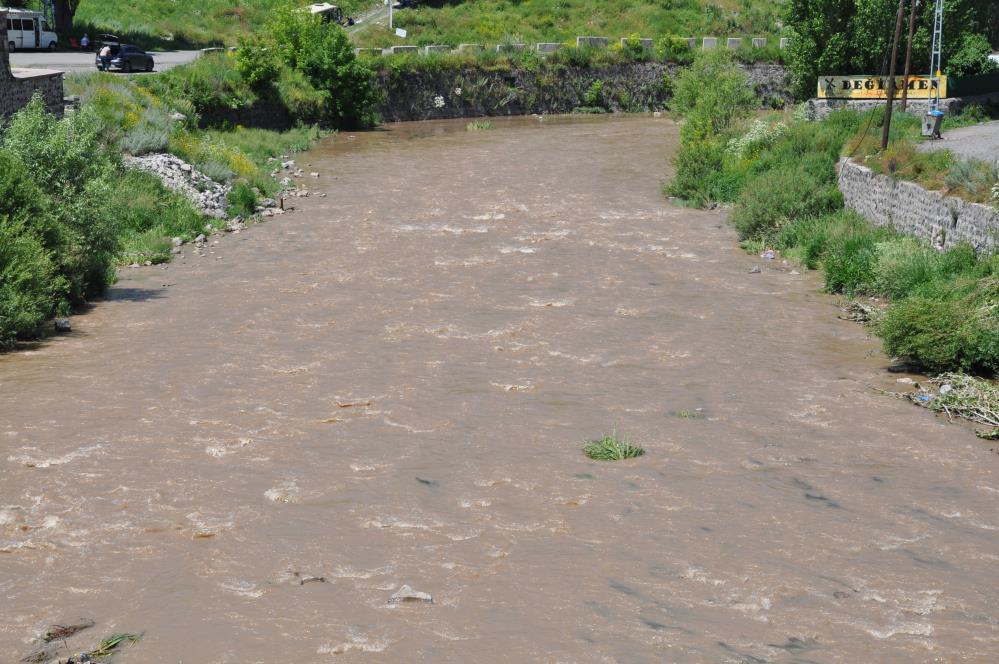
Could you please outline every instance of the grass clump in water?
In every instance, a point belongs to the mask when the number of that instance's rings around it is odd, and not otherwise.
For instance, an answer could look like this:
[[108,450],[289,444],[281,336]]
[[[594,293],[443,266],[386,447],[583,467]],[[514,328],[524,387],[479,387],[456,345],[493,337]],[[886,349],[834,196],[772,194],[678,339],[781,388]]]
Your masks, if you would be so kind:
[[634,445],[620,437],[615,432],[600,439],[587,441],[583,449],[584,454],[592,460],[615,461],[642,456],[646,453],[642,447]]
[[466,131],[475,131],[488,130],[493,128],[493,124],[489,121],[485,121],[478,120],[470,122],[466,125]]
[[95,649],[86,653],[81,657],[81,661],[104,660],[110,658],[119,647],[124,644],[132,644],[140,640],[141,634],[123,633],[113,635],[102,640]]

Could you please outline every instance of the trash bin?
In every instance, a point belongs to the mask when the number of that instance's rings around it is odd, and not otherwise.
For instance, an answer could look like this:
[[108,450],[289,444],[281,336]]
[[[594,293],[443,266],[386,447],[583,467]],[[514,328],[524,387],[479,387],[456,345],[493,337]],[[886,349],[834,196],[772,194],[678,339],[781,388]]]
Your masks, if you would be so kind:
[[942,121],[944,116],[944,112],[937,109],[932,109],[924,117],[922,125],[922,135],[927,137],[942,138],[940,133]]

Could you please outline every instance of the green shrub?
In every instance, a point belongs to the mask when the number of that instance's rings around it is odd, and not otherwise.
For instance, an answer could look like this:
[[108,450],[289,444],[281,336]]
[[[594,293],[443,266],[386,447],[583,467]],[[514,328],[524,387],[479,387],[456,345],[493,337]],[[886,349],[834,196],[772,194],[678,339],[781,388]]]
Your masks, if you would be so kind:
[[994,277],[977,281],[957,280],[932,296],[917,295],[906,299],[890,307],[876,324],[874,332],[884,340],[886,353],[909,358],[927,371],[933,372],[954,371],[981,371],[992,373],[999,371],[999,317],[995,309],[995,302],[999,300],[999,282]]
[[597,78],[590,86],[583,95],[583,100],[586,107],[606,108],[606,103],[604,93],[604,82]]
[[807,173],[792,167],[784,167],[763,174],[753,180],[752,185],[743,189],[731,218],[742,239],[772,239],[780,229],[796,219],[812,216],[820,216],[842,206],[842,196],[835,186],[821,184]]
[[255,193],[250,185],[246,181],[239,180],[234,183],[229,193],[227,198],[229,205],[228,212],[229,216],[238,216],[249,217],[256,211],[257,198]]
[[689,46],[686,39],[667,34],[656,42],[655,52],[658,58],[663,61],[669,63],[688,64],[693,60],[694,52]]
[[265,30],[268,48],[286,65],[304,74],[314,88],[323,95],[324,118],[338,127],[359,129],[375,123],[375,109],[378,98],[373,83],[373,71],[356,57],[353,44],[345,31],[339,25],[324,22],[317,16],[303,12],[292,3],[277,9]]
[[236,58],[226,53],[206,53],[190,63],[158,74],[137,79],[139,85],[148,89],[158,97],[165,100],[184,99],[200,114],[223,109],[238,109],[253,105],[259,98],[258,94],[241,74],[236,65]]
[[822,263],[826,289],[831,292],[853,295],[875,293],[875,269],[879,259],[878,248],[881,243],[891,237],[892,233],[886,229],[873,228],[860,218],[856,218],[855,222],[845,222],[827,237]]
[[47,221],[42,236],[42,244],[53,256],[59,273],[69,285],[69,299],[76,303],[104,289],[114,278],[114,263],[120,247],[113,211],[108,208],[107,201],[121,167],[116,153],[102,140],[100,123],[96,115],[86,107],[62,120],[46,113],[41,97],[36,95],[31,102],[14,116],[3,137],[0,147],[21,164],[51,201],[46,207],[51,223]]
[[252,86],[260,88],[276,80],[281,68],[281,63],[267,42],[258,37],[241,39],[235,55],[237,69],[246,81]]

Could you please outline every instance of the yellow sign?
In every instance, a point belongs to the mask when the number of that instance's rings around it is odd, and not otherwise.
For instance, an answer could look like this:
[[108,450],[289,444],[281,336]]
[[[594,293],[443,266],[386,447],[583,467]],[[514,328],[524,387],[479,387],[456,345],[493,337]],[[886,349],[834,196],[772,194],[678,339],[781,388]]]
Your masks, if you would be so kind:
[[[833,99],[886,99],[889,77],[856,75],[854,76],[820,76],[818,80],[818,98]],[[909,76],[908,99],[928,99],[936,96],[934,88],[937,81],[927,76]],[[946,76],[939,76],[940,98],[946,97]],[[895,97],[900,97],[904,77],[896,77]]]

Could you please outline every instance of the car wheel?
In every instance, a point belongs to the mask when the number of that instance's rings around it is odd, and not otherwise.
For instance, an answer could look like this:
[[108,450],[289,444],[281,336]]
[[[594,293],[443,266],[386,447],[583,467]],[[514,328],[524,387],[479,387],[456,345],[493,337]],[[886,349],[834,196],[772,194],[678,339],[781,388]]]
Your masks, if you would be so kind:
[[9,52],[11,53],[15,52],[15,43],[13,42],[9,42]]
[[122,68],[123,72],[127,73],[131,73],[132,71],[132,66],[131,61],[126,61],[122,66]]
[[57,42],[51,42],[48,47],[50,51],[55,51],[57,48]]
[[154,69],[154,63],[152,59],[150,59],[147,63],[146,70],[144,71],[148,72],[152,72]]

